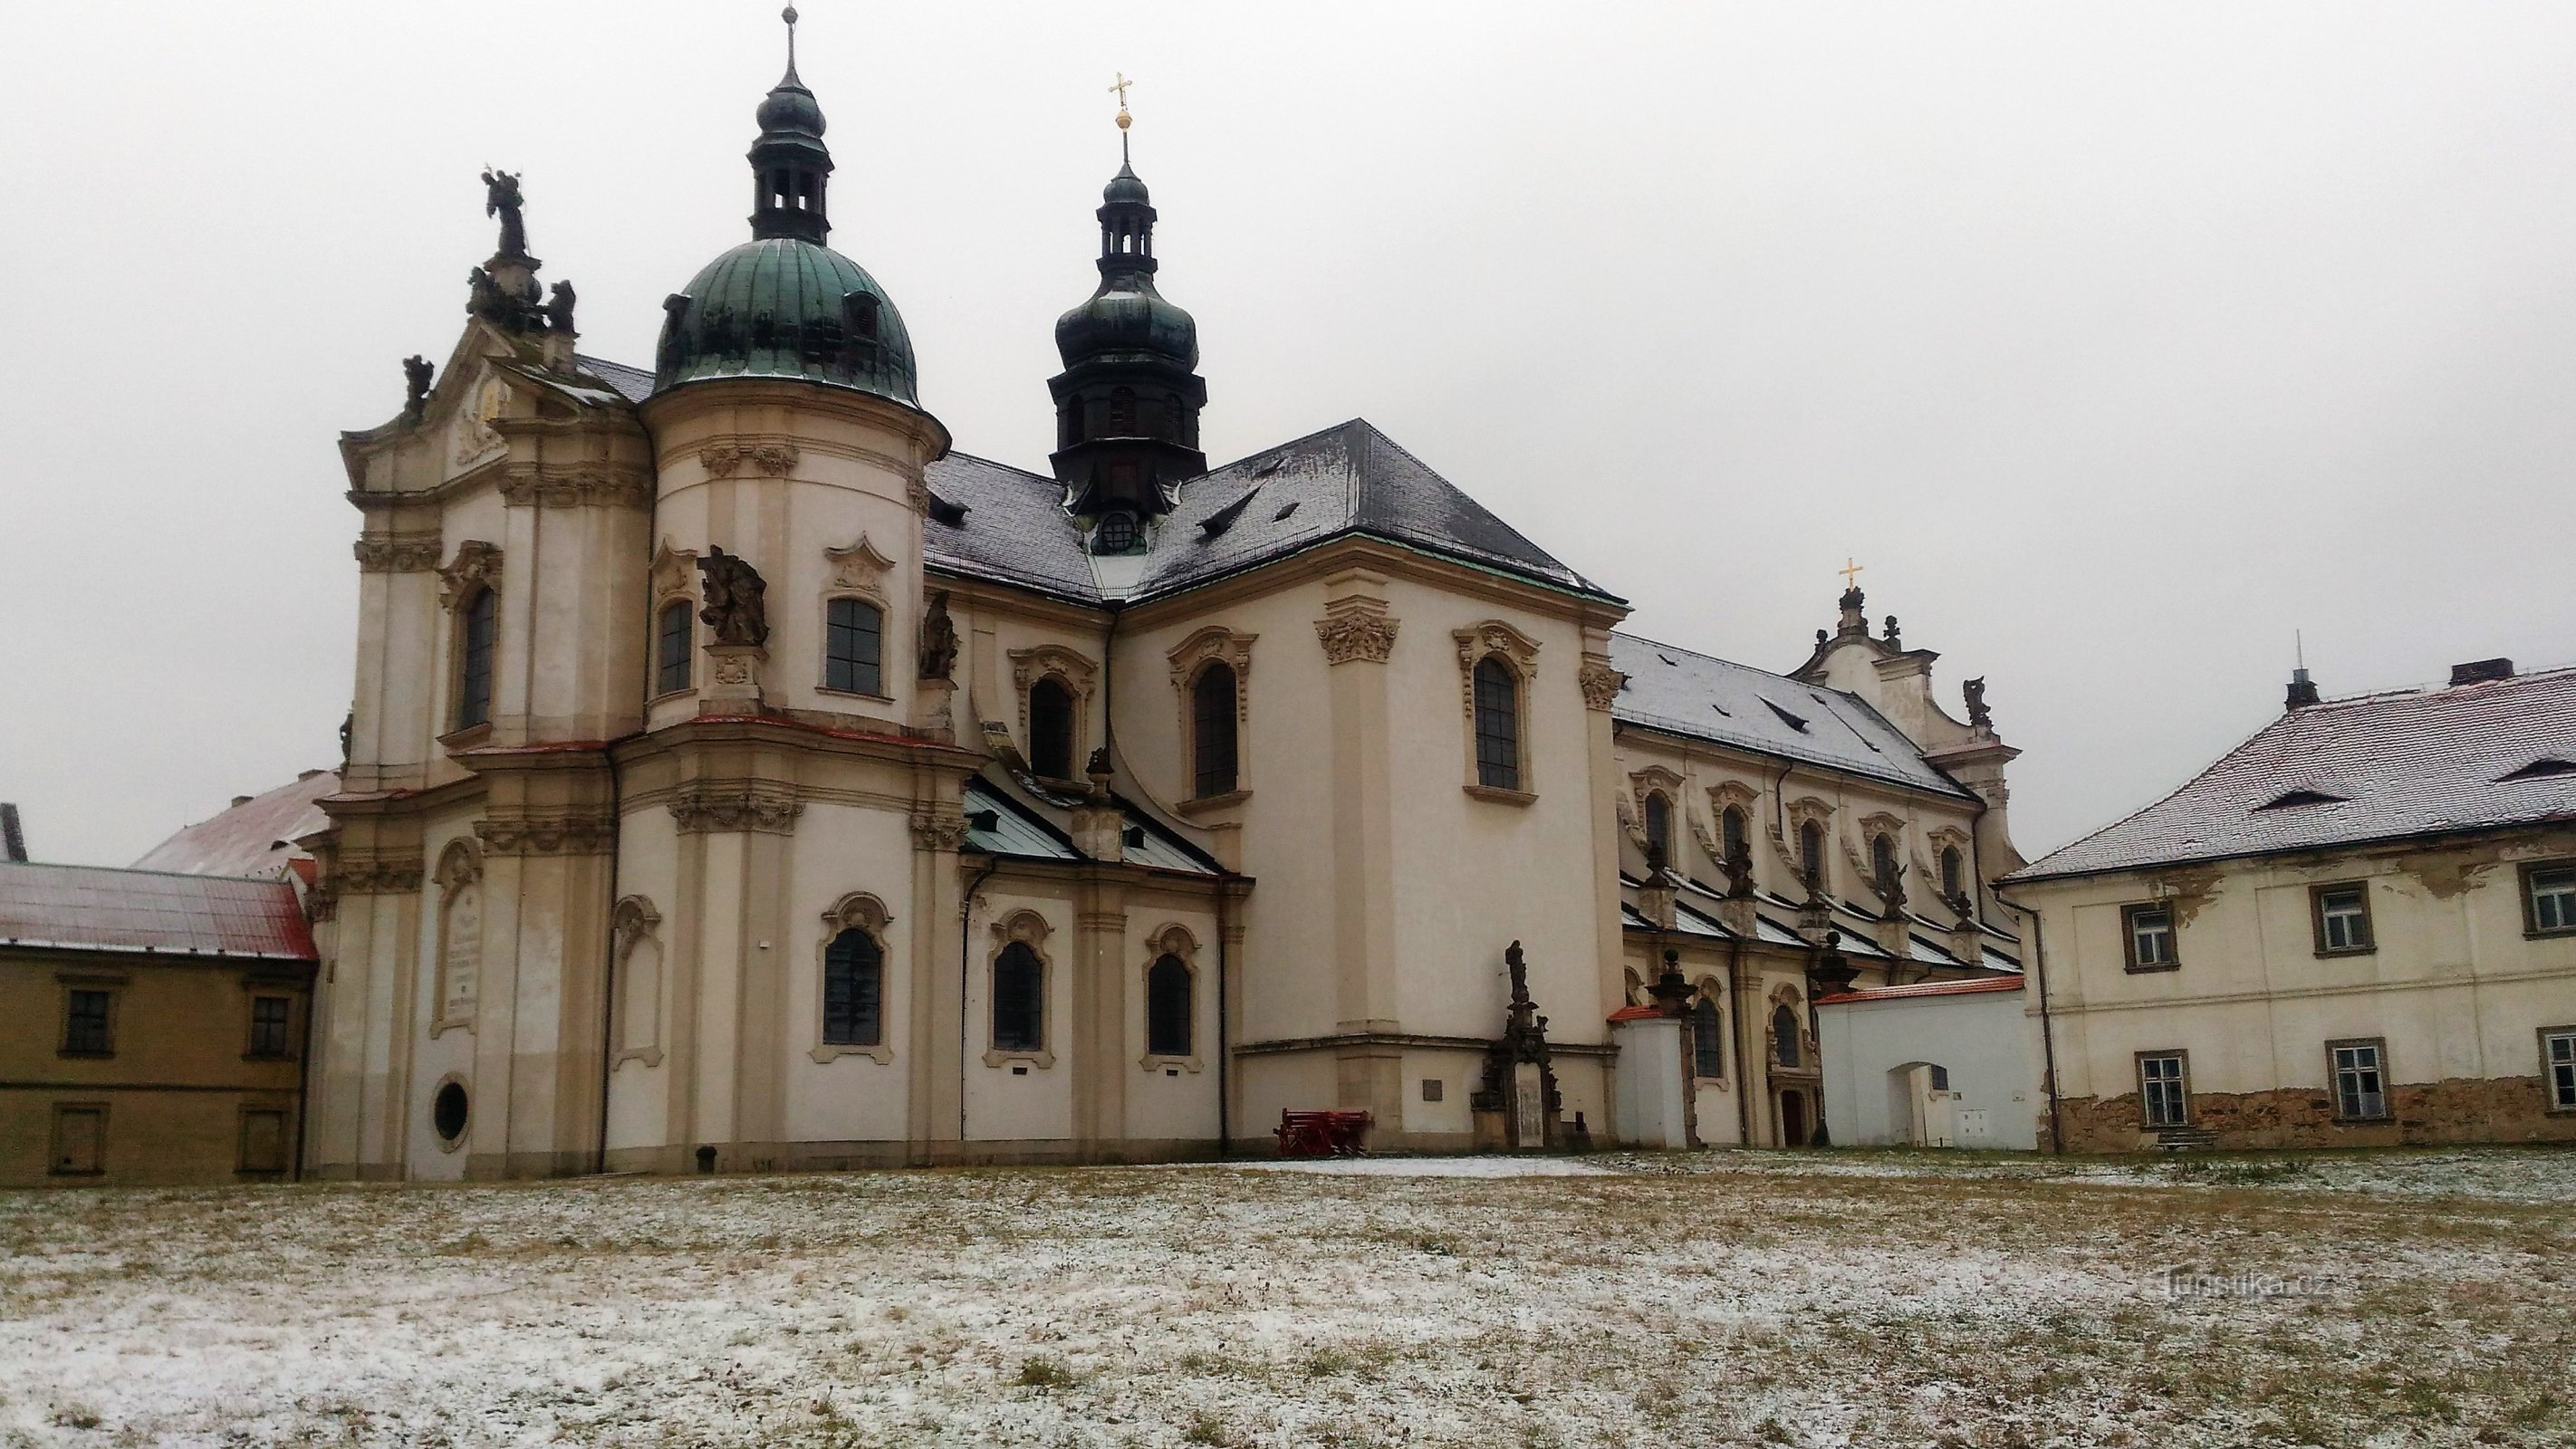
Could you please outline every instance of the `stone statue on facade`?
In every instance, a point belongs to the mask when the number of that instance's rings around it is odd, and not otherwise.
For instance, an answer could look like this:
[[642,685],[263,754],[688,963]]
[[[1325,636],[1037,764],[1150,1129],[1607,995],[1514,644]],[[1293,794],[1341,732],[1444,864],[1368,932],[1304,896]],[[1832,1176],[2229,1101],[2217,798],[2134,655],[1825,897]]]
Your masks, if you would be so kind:
[[576,294],[570,281],[558,281],[552,284],[550,298],[544,309],[549,330],[565,336],[575,335],[575,316]]
[[480,175],[487,188],[486,217],[498,215],[501,225],[497,255],[510,258],[527,258],[527,244],[522,211],[523,201],[518,175],[488,168]]
[[1992,726],[1990,709],[1985,700],[1986,682],[1982,676],[1964,682],[1962,688],[1970,726],[1978,730],[1990,730]]
[[921,626],[917,673],[922,680],[946,679],[951,676],[959,650],[959,636],[948,607],[950,592],[944,589],[935,592]]
[[717,645],[764,647],[768,631],[765,616],[765,582],[745,559],[725,553],[721,547],[712,547],[708,556],[696,561],[703,578],[701,621],[712,630]]
[[402,415],[406,421],[416,423],[423,418],[434,375],[433,365],[423,356],[415,355],[405,359],[402,364],[406,381],[406,399]]

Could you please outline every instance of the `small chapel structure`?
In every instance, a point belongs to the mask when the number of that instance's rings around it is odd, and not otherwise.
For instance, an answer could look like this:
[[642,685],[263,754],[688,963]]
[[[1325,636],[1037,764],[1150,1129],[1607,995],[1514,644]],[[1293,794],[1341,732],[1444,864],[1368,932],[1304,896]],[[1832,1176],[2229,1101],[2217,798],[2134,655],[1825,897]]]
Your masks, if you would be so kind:
[[413,1180],[946,1162],[1152,1160],[1267,1146],[1284,1110],[1366,1111],[1375,1149],[1806,1143],[1821,1122],[1814,993],[2018,972],[2021,948],[1988,883],[2021,864],[2006,829],[2005,745],[1971,682],[1962,720],[1934,700],[1932,653],[1869,621],[1857,586],[1796,668],[1776,674],[1621,632],[1628,610],[1367,422],[1354,419],[1211,468],[1199,442],[1207,389],[1193,317],[1157,290],[1156,206],[1124,161],[1102,193],[1096,290],[1056,320],[1055,450],[1037,470],[961,452],[924,401],[905,320],[885,286],[830,243],[835,169],[819,101],[789,67],[757,108],[748,235],[670,293],[649,367],[582,353],[569,283],[541,286],[516,176],[486,174],[500,248],[473,276],[464,331],[441,366],[415,357],[400,415],[343,439],[361,585],[354,703],[339,789],[322,800],[306,1168],[318,1176]]

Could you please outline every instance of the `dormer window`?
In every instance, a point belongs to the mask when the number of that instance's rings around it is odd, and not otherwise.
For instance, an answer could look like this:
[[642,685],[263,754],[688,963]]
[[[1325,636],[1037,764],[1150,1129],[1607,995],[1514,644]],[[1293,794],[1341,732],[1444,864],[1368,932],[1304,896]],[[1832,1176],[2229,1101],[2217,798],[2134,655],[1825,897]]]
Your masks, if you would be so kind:
[[2255,808],[2262,810],[2293,808],[2345,802],[2346,797],[2311,788],[2302,787],[2290,790]]
[[2498,783],[2564,776],[2576,773],[2576,761],[2561,757],[2543,756],[2524,766],[2499,777]]

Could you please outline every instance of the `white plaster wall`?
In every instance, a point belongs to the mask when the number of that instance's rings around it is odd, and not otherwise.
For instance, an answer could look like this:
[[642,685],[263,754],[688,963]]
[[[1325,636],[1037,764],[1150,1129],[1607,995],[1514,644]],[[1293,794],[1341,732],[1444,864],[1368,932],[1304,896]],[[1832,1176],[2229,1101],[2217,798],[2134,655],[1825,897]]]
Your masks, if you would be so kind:
[[[903,1140],[906,1136],[909,1070],[905,1058],[912,1001],[914,932],[937,927],[910,919],[916,858],[907,815],[880,808],[811,800],[797,821],[790,891],[790,935],[776,943],[786,1021],[779,1040],[788,1138],[798,1141]],[[820,1064],[811,1055],[821,1043],[821,960],[823,948],[839,928],[824,923],[823,915],[853,891],[875,895],[892,917],[884,933],[883,1041],[892,1052],[887,1063],[847,1052]]]
[[1912,1139],[1910,1118],[1896,1115],[1890,1072],[1913,1063],[1934,1063],[1947,1069],[1954,1122],[1971,1112],[1984,1112],[1990,1136],[1982,1143],[1963,1138],[1958,1145],[2014,1150],[2036,1150],[2035,1067],[2028,1050],[2023,991],[2003,991],[1824,1005],[1816,1009],[1824,1069],[1824,1112],[1834,1142],[1840,1145],[1904,1145]]
[[658,1009],[660,1063],[652,1066],[639,1057],[619,1062],[610,1074],[607,1146],[613,1149],[664,1145],[677,1139],[676,1125],[669,1120],[674,1060],[674,1013],[679,1001],[680,982],[678,973],[682,925],[678,887],[678,838],[674,819],[663,805],[626,808],[621,818],[615,899],[639,895],[662,917],[657,931],[663,950]]
[[[417,1180],[461,1180],[476,1135],[494,1128],[490,1113],[498,1109],[502,1093],[487,1093],[475,1070],[476,1040],[484,1010],[485,983],[479,983],[476,1027],[451,1027],[433,1037],[430,1031],[438,1016],[440,888],[433,878],[440,858],[452,841],[474,839],[471,825],[477,807],[469,806],[432,816],[424,830],[424,874],[411,1013],[413,1040],[402,1111],[407,1176]],[[463,1081],[469,1093],[471,1119],[455,1151],[446,1150],[431,1121],[431,1103],[439,1084],[452,1073]],[[488,928],[496,903],[487,889],[481,904]]]
[[[1404,1080],[1401,1092],[1408,1132],[1465,1135],[1473,1132],[1472,1095],[1481,1083],[1483,1057],[1479,1053],[1435,1050],[1409,1050],[1404,1053]],[[1423,1101],[1422,1084],[1425,1079],[1436,1079],[1443,1083],[1443,1100],[1436,1103]]]
[[[968,1141],[1058,1140],[1072,1137],[1072,1080],[1076,1065],[1072,1045],[1073,906],[1068,899],[990,890],[981,893],[970,923],[965,1066]],[[1000,948],[990,928],[1025,908],[1044,916],[1052,931],[1038,950],[1047,963],[1045,1041],[1054,1061],[1045,1067],[1022,1061],[990,1067],[983,1060],[991,1045],[991,965]]]
[[1283,1111],[1333,1110],[1338,1102],[1337,1067],[1330,1051],[1263,1053],[1241,1059],[1236,1067],[1242,1076],[1243,1119],[1236,1125],[1236,1139],[1246,1150],[1258,1155],[1276,1155],[1277,1141],[1272,1134],[1279,1125]]
[[[1125,1097],[1125,1134],[1137,1139],[1213,1140],[1219,1129],[1218,996],[1217,922],[1212,912],[1177,911],[1141,904],[1131,906],[1122,966],[1128,976],[1123,988],[1127,1011],[1125,1050],[1106,1069],[1128,1076]],[[1146,972],[1159,953],[1156,943],[1174,925],[1182,927],[1198,943],[1192,1003],[1194,1070],[1187,1065],[1146,1067],[1142,1062],[1148,1045]]]

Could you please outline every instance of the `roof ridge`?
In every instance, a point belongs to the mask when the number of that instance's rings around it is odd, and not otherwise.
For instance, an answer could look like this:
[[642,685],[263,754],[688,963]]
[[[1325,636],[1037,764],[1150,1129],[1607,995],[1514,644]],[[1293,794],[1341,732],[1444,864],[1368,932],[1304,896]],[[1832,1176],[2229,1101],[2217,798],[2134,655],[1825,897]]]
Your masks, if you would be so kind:
[[2298,716],[2284,713],[2268,721],[2253,733],[2242,738],[2180,784],[2128,813],[2090,832],[2066,842],[2008,874],[2015,876],[2034,871],[2048,861],[2122,827],[2176,798],[2213,775],[2263,736]]
[[1193,478],[1183,480],[1183,486],[1245,464],[1269,454],[1283,451],[1301,444],[1358,425],[1369,426],[1364,418],[1354,417],[1249,452],[1225,463],[1211,467]]
[[1061,487],[1061,483],[1050,474],[1043,474],[1000,460],[958,449],[952,447],[941,461],[960,459],[1002,469],[1033,480]]
[[285,884],[283,877],[242,876],[121,866],[94,865],[81,863],[26,861],[0,861],[0,867],[60,870],[80,870],[103,871],[123,875],[139,875],[192,880],[255,884],[263,886]]

